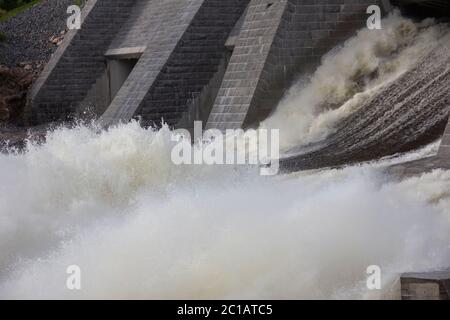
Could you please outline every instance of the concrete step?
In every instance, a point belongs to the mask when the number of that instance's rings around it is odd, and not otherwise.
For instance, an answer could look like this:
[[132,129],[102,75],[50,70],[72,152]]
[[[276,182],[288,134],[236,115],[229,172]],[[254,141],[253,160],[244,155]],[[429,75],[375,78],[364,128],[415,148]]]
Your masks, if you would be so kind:
[[419,273],[406,273],[401,276],[401,294],[402,300],[450,300],[450,268],[449,270]]

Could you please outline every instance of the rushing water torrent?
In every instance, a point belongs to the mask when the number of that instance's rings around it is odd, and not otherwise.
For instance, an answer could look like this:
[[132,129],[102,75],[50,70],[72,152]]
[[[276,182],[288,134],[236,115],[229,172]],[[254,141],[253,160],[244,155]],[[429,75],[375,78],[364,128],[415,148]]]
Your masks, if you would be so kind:
[[[397,180],[383,173],[383,168],[393,163],[427,156],[436,153],[437,143],[399,157],[335,169],[308,171],[273,177],[260,177],[258,168],[241,166],[174,165],[169,157],[172,149],[171,132],[166,126],[159,130],[144,129],[136,121],[99,131],[95,126],[80,125],[73,128],[60,128],[47,134],[46,142],[41,145],[29,144],[27,153],[0,155],[0,298],[290,298],[399,298],[398,276],[401,272],[435,270],[450,267],[450,172],[441,170],[405,180]],[[354,78],[355,74],[341,74],[346,68],[332,68],[328,61],[349,55],[361,46],[344,46],[327,57],[310,84],[303,87],[287,107],[282,103],[276,113],[262,125],[269,127],[299,125],[281,137],[285,147],[306,145],[339,133],[339,123],[357,112],[378,112],[365,107],[364,102],[391,85],[403,81],[402,75],[433,51],[446,32],[429,21],[418,25],[394,15],[388,23],[376,50],[368,39],[365,45],[383,54],[367,71],[367,78],[356,87],[349,79],[345,87],[323,90],[323,97],[316,92],[322,70],[344,79]],[[77,264],[82,269],[82,290],[73,292],[66,288],[66,267]],[[379,265],[382,270],[382,290],[369,291],[366,286],[368,265]],[[330,116],[324,130],[313,131],[323,114],[344,111],[346,116]],[[365,38],[359,36],[349,42],[358,43]],[[324,109],[325,103],[334,109]]]
[[284,162],[284,166],[293,169],[306,169],[340,165],[375,159],[401,152],[405,152],[429,143],[442,136],[447,122],[450,105],[450,28],[446,25],[437,25],[431,20],[416,23],[394,14],[383,22],[383,31],[362,30],[341,48],[324,58],[323,64],[310,79],[300,81],[289,93],[273,115],[263,123],[264,127],[280,129],[282,147],[289,159]]
[[[398,297],[397,276],[404,271],[438,269],[450,266],[450,172],[441,171],[400,182],[392,181],[382,173],[382,163],[332,170],[300,173],[276,177],[262,177],[252,168],[193,166],[177,167],[171,164],[169,130],[165,128],[156,132],[143,129],[135,122],[98,133],[94,129],[81,126],[74,129],[61,129],[49,134],[46,145],[30,147],[28,154],[0,156],[2,174],[0,216],[0,298],[318,298]],[[383,272],[383,291],[369,292],[365,286],[366,267],[373,264],[381,265]],[[73,264],[79,265],[83,272],[82,291],[70,291],[65,288],[66,267]]]

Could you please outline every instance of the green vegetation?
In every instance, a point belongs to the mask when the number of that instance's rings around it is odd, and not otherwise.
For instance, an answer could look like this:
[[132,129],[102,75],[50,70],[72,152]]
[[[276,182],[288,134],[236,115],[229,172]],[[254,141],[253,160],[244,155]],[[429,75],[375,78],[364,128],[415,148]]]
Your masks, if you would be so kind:
[[8,11],[22,6],[29,3],[33,1],[34,0],[0,0],[0,7]]
[[0,30],[0,42],[5,42],[6,40],[6,35],[2,32]]
[[[0,22],[5,21],[14,16],[24,11],[34,5],[40,2],[42,0],[0,0]],[[1,14],[3,13],[2,12],[6,11],[6,13]]]

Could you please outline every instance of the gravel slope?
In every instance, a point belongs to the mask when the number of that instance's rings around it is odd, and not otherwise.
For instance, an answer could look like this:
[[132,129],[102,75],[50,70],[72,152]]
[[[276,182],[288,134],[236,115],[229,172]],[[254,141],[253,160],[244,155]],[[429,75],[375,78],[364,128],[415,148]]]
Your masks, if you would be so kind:
[[0,31],[6,35],[6,42],[0,42],[0,63],[9,67],[13,67],[22,62],[41,61],[47,61],[57,47],[48,40],[53,36],[60,33],[66,26],[67,13],[66,12],[68,6],[75,2],[72,0],[43,0],[42,2],[21,13],[5,22],[0,22]]
[[[6,37],[6,41],[0,43],[0,152],[10,152],[10,147],[21,149],[25,146],[25,140],[29,138],[38,141],[44,139],[47,127],[43,126],[34,128],[27,128],[21,121],[21,112],[25,104],[24,94],[30,83],[16,85],[14,81],[10,81],[6,75],[18,73],[22,75],[15,80],[36,78],[57,47],[50,39],[54,36],[59,36],[61,31],[65,30],[68,15],[66,11],[68,6],[74,4],[76,0],[44,0],[38,4],[10,19],[4,22],[0,22],[0,30]],[[14,95],[18,95],[17,100]]]

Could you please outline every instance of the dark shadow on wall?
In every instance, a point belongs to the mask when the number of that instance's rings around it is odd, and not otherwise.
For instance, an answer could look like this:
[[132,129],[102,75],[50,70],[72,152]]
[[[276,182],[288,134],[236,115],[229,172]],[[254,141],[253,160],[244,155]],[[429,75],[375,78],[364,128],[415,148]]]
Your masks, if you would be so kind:
[[422,1],[400,0],[391,0],[392,4],[400,8],[403,15],[414,18],[423,19],[430,17],[441,19],[446,21],[450,21],[450,0],[434,0]]

